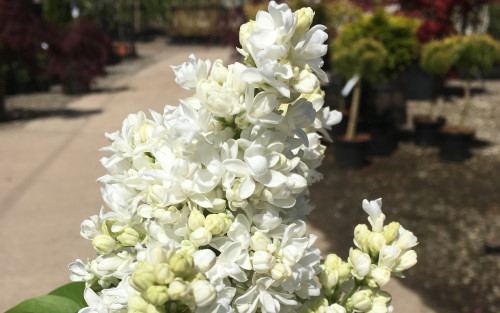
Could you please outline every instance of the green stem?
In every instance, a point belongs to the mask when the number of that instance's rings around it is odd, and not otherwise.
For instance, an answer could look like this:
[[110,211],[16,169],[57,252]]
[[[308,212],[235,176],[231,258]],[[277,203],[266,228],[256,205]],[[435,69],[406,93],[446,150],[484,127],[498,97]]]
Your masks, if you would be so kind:
[[349,298],[359,289],[360,285],[356,279],[355,281],[355,285],[343,300],[341,304],[344,308],[345,307]]

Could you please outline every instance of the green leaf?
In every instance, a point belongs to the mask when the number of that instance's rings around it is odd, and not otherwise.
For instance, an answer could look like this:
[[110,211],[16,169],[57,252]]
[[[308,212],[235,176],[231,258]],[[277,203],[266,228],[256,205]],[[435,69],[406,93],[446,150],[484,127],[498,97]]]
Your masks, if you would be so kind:
[[54,295],[46,295],[38,297],[29,299],[24,301],[4,313],[76,313],[80,310],[80,306],[72,300],[65,297]]
[[85,282],[73,282],[62,286],[56,289],[48,294],[51,295],[59,296],[70,299],[74,302],[81,308],[87,307],[87,304],[84,299]]

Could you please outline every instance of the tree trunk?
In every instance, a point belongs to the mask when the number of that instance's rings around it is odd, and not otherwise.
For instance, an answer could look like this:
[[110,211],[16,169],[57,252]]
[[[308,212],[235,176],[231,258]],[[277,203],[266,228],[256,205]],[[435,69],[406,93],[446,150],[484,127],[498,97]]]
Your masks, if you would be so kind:
[[361,89],[360,82],[358,81],[355,86],[353,91],[353,95],[351,105],[348,124],[346,136],[347,141],[348,140],[352,140],[355,138],[356,134],[357,122],[359,109],[359,105]]
[[464,105],[461,113],[459,125],[460,127],[464,127],[465,125],[465,120],[468,113],[469,107],[470,106],[471,82],[469,79],[466,79],[464,86]]

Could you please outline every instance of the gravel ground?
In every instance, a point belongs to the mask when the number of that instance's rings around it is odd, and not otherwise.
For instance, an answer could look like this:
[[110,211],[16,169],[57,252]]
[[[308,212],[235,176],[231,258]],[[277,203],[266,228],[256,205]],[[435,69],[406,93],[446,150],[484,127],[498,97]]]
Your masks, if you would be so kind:
[[[477,91],[474,95],[467,124],[477,130],[476,137],[486,145],[473,151],[474,157],[463,163],[449,163],[438,160],[438,148],[420,148],[409,142],[400,143],[398,150],[388,157],[373,158],[370,166],[354,171],[343,171],[336,168],[331,145],[328,149],[321,171],[326,178],[312,188],[312,201],[317,207],[310,217],[310,224],[326,233],[332,240],[331,249],[345,257],[352,242],[352,228],[359,223],[366,223],[365,215],[361,208],[362,198],[372,199],[383,197],[384,209],[389,221],[396,220],[419,236],[419,262],[403,282],[422,293],[426,301],[440,312],[500,313],[500,137],[498,133],[500,122],[500,80],[477,83]],[[458,120],[458,109],[463,104],[459,93],[450,92],[439,113],[447,118],[450,125]],[[428,112],[429,102],[408,101],[409,115]],[[448,91],[456,90],[462,84],[459,80],[448,84]]]

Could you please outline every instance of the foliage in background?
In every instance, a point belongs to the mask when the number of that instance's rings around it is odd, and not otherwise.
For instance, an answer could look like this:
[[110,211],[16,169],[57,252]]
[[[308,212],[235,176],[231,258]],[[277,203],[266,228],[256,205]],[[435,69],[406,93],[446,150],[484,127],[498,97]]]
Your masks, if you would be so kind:
[[[473,28],[480,22],[478,14],[482,6],[495,2],[496,0],[407,0],[399,0],[404,11],[408,12],[409,14],[418,16],[425,19],[418,30],[418,37],[421,42],[427,42],[431,40],[443,38],[456,32],[464,34],[466,29]],[[459,30],[454,30],[454,23],[453,19],[458,17],[464,21]]]
[[108,36],[101,32],[99,28],[94,22],[84,19],[79,19],[72,24],[68,28],[60,37],[56,44],[53,45],[50,50],[49,67],[49,72],[63,80],[77,77],[87,83],[91,83],[97,76],[104,74],[104,67],[111,50],[111,42]]
[[419,23],[417,19],[401,16],[391,15],[385,12],[381,9],[377,9],[372,15],[365,15],[358,21],[345,24],[340,30],[340,34],[334,42],[333,53],[336,54],[338,49],[348,49],[361,39],[372,39],[379,42],[387,51],[387,57],[380,71],[380,77],[387,79],[393,78],[406,69],[417,54],[418,44],[416,33]]
[[33,13],[25,6],[23,1],[0,1],[0,65],[12,62],[16,62],[24,64],[29,70],[36,70],[39,63],[39,54],[44,52],[41,46],[41,42],[50,42],[52,30],[47,23]]
[[493,37],[498,40],[500,40],[500,3],[494,3],[496,4],[491,4],[489,8],[490,18],[490,22],[488,30],[488,33]]
[[456,70],[469,76],[478,76],[485,73],[491,69],[495,63],[500,62],[500,44],[487,35],[470,35],[466,36],[455,36],[448,39],[456,42],[455,47],[457,58],[454,67]]
[[422,51],[420,57],[420,65],[423,70],[427,72],[432,74],[443,75],[450,71],[451,68],[456,61],[457,57],[456,51],[453,48],[454,44],[454,40],[450,38],[446,40],[436,40],[429,42],[423,46]]
[[334,44],[335,49],[335,53],[332,54],[331,61],[336,71],[344,77],[349,78],[358,75],[362,78],[371,81],[375,81],[381,78],[381,73],[388,56],[388,50],[379,42],[369,38],[362,38],[353,43],[349,46]]

